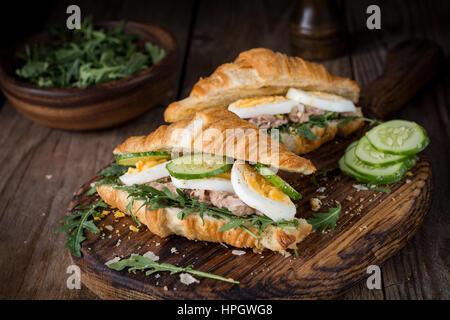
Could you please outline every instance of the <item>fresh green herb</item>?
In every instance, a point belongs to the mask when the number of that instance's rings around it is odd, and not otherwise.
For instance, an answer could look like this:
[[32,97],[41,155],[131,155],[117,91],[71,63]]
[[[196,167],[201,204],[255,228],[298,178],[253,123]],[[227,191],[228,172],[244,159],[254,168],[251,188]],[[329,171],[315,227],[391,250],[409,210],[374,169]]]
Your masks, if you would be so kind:
[[97,176],[102,176],[106,177],[102,179],[97,182],[95,182],[91,189],[87,191],[86,195],[91,195],[96,193],[97,192],[96,187],[100,185],[107,184],[122,185],[122,184],[119,178],[121,175],[125,174],[128,169],[128,167],[123,166],[113,162],[111,166],[104,169],[97,174]]
[[335,112],[326,111],[323,115],[314,115],[310,116],[309,121],[301,123],[290,122],[276,128],[281,132],[285,132],[299,135],[304,137],[310,140],[316,140],[320,138],[311,129],[318,127],[325,128],[329,126],[329,121],[338,119],[342,118],[340,114]]
[[96,208],[105,208],[108,206],[102,201],[104,200],[100,200],[88,206],[79,206],[74,209],[78,211],[72,214],[68,217],[60,221],[64,225],[57,230],[57,233],[63,232],[72,231],[67,237],[68,241],[66,242],[64,247],[68,247],[73,255],[77,257],[81,257],[81,243],[86,239],[82,232],[86,229],[91,232],[95,233],[99,233],[100,231],[94,223],[93,220],[87,220],[91,217],[96,217],[100,215]]
[[330,230],[334,230],[341,211],[341,205],[339,202],[337,206],[338,207],[332,208],[331,207],[327,213],[314,213],[312,218],[308,219],[307,222],[312,225],[312,231],[315,231],[317,228],[322,234],[325,229],[330,228]]
[[344,116],[340,113],[328,111],[321,115],[310,115],[309,121],[301,123],[289,122],[280,126],[276,128],[281,132],[296,134],[300,136],[304,137],[309,140],[316,140],[321,138],[315,134],[311,129],[318,127],[323,128],[327,128],[327,130],[324,135],[328,134],[329,122],[335,120],[342,120],[338,123],[338,127],[341,128],[348,124],[352,120],[357,119],[361,119],[370,123],[371,125],[381,123],[380,121],[374,119],[370,119],[365,117],[355,116]]
[[337,169],[339,167],[335,167],[333,168],[326,168],[322,170],[316,172],[312,175],[311,180],[315,186],[317,186],[319,185],[316,179],[316,177],[322,175],[324,177],[325,177],[329,174],[328,173],[333,171]]
[[387,188],[379,187],[375,185],[366,184],[368,185],[365,185],[368,189],[369,190],[381,192],[390,193],[391,191],[391,189]]
[[148,269],[145,274],[150,275],[156,272],[170,272],[171,275],[183,272],[189,273],[201,277],[210,278],[235,284],[239,284],[239,281],[209,273],[204,272],[192,269],[192,265],[185,267],[179,267],[166,263],[157,263],[146,257],[138,255],[134,255],[129,258],[116,262],[106,265],[110,268],[117,271],[121,271],[128,267],[128,272],[136,270],[144,270]]
[[290,221],[282,220],[278,221],[274,221],[266,216],[252,215],[237,216],[227,209],[215,207],[199,201],[197,197],[192,198],[184,194],[180,189],[176,189],[176,194],[173,194],[167,187],[160,191],[150,186],[142,185],[133,185],[131,186],[118,186],[115,188],[128,192],[128,196],[131,200],[127,208],[133,216],[132,209],[135,201],[143,201],[141,208],[148,205],[148,210],[170,207],[179,207],[184,208],[177,214],[180,221],[193,212],[198,212],[201,218],[205,214],[211,217],[219,219],[223,219],[228,222],[218,230],[221,232],[232,229],[241,228],[257,239],[259,237],[251,231],[248,226],[258,229],[260,235],[268,225],[272,225],[284,228],[298,228],[299,224],[297,219]]
[[296,257],[296,258],[300,258],[299,257],[298,249],[294,249],[294,253]]
[[82,22],[81,29],[75,30],[68,34],[67,30],[62,29],[52,29],[53,42],[46,44],[38,43],[31,49],[26,45],[25,53],[19,56],[24,60],[24,65],[16,70],[16,74],[21,78],[31,83],[46,87],[57,87],[62,88],[69,87],[84,88],[93,85],[125,78],[144,70],[150,66],[159,62],[165,55],[165,50],[153,44],[147,42],[144,47],[138,45],[139,35],[124,33],[125,24],[124,20],[115,28],[107,30],[93,27],[92,19],[88,18]]
[[380,124],[383,122],[375,119],[374,119],[358,116],[346,116],[344,120],[339,123],[338,126],[340,128],[344,127],[352,120],[356,119],[360,119],[365,121],[369,123],[369,125]]

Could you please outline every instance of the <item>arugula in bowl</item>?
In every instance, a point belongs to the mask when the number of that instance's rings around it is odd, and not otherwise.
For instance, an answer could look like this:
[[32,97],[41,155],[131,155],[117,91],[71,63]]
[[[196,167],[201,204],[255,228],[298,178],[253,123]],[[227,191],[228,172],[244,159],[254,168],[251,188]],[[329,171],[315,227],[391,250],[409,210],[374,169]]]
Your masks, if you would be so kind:
[[51,43],[37,43],[31,49],[26,45],[24,54],[20,55],[24,63],[20,68],[16,69],[16,74],[24,81],[43,87],[74,88],[83,88],[128,77],[146,69],[162,60],[166,54],[164,49],[147,41],[143,46],[138,45],[139,38],[138,34],[125,33],[125,21],[121,21],[117,26],[111,29],[95,28],[91,19],[87,18],[82,22],[81,29],[72,31],[69,33],[65,30],[52,30],[53,39]]

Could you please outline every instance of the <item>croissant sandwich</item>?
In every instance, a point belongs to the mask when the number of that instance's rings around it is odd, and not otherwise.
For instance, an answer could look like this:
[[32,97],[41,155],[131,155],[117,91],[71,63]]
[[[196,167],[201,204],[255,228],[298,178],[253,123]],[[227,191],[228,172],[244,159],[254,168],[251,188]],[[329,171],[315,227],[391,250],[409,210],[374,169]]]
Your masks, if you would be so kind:
[[97,192],[106,203],[133,217],[137,223],[146,225],[150,231],[162,237],[174,234],[191,239],[225,243],[239,248],[267,249],[284,252],[288,249],[296,249],[298,244],[310,233],[312,226],[303,219],[295,217],[296,207],[293,201],[301,199],[300,194],[276,174],[277,169],[308,175],[316,170],[310,161],[295,154],[257,128],[255,124],[246,121],[226,109],[208,108],[197,113],[190,119],[162,126],[148,136],[131,137],[115,148],[116,162],[114,166],[122,168],[122,172],[114,184],[97,184]]
[[241,53],[234,62],[221,65],[209,77],[201,79],[194,85],[189,97],[169,105],[164,114],[166,122],[172,122],[191,117],[197,111],[210,107],[227,108],[242,118],[255,124],[262,129],[278,129],[281,140],[291,151],[300,155],[316,149],[324,143],[333,139],[336,135],[347,136],[363,126],[361,108],[356,108],[360,90],[357,84],[352,80],[331,75],[322,65],[308,62],[298,57],[291,57],[263,48],[256,48]]

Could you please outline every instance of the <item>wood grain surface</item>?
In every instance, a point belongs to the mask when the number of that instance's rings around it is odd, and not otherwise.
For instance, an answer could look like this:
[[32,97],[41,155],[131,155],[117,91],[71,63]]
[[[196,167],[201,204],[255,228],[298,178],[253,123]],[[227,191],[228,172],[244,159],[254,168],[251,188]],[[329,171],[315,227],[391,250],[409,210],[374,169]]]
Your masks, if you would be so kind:
[[[295,8],[293,1],[224,1],[213,3],[209,1],[135,1],[131,3],[114,0],[106,3],[79,1],[84,13],[108,19],[127,18],[161,25],[175,35],[183,61],[178,70],[176,84],[161,104],[141,117],[114,129],[85,133],[70,133],[49,129],[33,123],[16,113],[7,101],[0,109],[0,158],[2,162],[0,169],[0,216],[1,224],[0,297],[12,299],[93,299],[98,298],[84,285],[81,290],[70,290],[66,288],[67,268],[71,263],[67,250],[63,249],[64,235],[54,233],[74,191],[111,160],[111,150],[128,136],[148,133],[161,124],[164,107],[173,100],[185,97],[199,77],[211,73],[217,65],[234,59],[239,52],[257,46],[264,46],[290,54],[288,28],[290,16]],[[450,199],[447,194],[450,189],[449,154],[450,125],[448,112],[450,97],[449,89],[450,77],[448,58],[450,52],[448,16],[449,3],[445,1],[341,1],[340,5],[345,14],[350,47],[349,55],[325,62],[331,73],[354,78],[362,87],[372,82],[382,73],[383,61],[387,48],[403,40],[411,38],[426,38],[436,41],[443,50],[445,60],[437,77],[394,117],[417,121],[427,129],[432,142],[425,152],[435,173],[432,178],[434,189],[431,210],[416,233],[400,251],[382,265],[382,290],[368,290],[363,280],[344,294],[341,299],[450,299],[449,270],[449,216]],[[382,29],[373,31],[366,30],[366,7],[372,3],[380,5],[382,12]],[[70,2],[60,1],[51,14],[51,21],[65,21],[65,8]]]
[[[279,173],[285,180],[303,195],[297,210],[297,217],[309,218],[313,212],[310,207],[310,198],[323,196],[321,212],[325,212],[339,202],[343,207],[336,229],[322,234],[315,232],[299,244],[299,257],[287,257],[267,250],[258,254],[248,250],[241,256],[232,255],[231,248],[220,244],[201,241],[192,241],[176,236],[160,238],[143,227],[137,234],[128,228],[134,224],[130,217],[116,219],[111,213],[104,220],[96,223],[103,231],[99,234],[88,233],[87,240],[83,243],[82,258],[73,258],[74,263],[80,267],[84,284],[100,297],[106,299],[301,299],[335,298],[366,276],[368,265],[379,265],[401,248],[416,231],[430,207],[432,190],[430,162],[422,159],[412,171],[412,176],[404,178],[401,182],[389,186],[392,192],[388,193],[367,190],[358,192],[357,182],[336,170],[325,177],[318,176],[316,186],[309,177],[291,173]],[[142,255],[150,250],[159,256],[161,261],[180,266],[192,265],[201,271],[213,273],[240,281],[239,286],[210,279],[202,279],[199,285],[189,286],[180,283],[178,277],[163,273],[146,277],[143,272],[130,273],[126,271],[118,272],[108,269],[104,263],[118,256],[127,258],[134,253]],[[337,140],[308,155],[319,170],[337,167],[337,161],[351,141],[363,132],[350,138]],[[69,207],[69,214],[76,206],[92,204],[99,197],[85,195],[94,179],[91,179],[77,192]],[[107,208],[113,213],[115,208]],[[109,226],[112,230],[107,230],[105,226]],[[321,192],[320,187],[326,189]],[[172,252],[174,247],[177,253]]]

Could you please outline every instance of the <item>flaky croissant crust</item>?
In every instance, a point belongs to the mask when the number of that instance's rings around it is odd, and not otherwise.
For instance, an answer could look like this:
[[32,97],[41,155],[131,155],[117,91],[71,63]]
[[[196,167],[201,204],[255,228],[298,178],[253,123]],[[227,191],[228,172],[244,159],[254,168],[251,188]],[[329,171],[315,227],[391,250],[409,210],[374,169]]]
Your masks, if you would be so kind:
[[310,91],[321,91],[340,95],[354,102],[358,101],[360,89],[356,82],[349,79],[331,75],[323,65],[309,62],[297,57],[290,57],[284,54],[264,48],[256,48],[241,53],[234,62],[221,65],[208,77],[199,80],[194,86],[189,96],[181,101],[174,102],[168,106],[164,115],[165,121],[172,122],[191,117],[197,111],[210,107],[226,107],[231,103],[239,99],[270,95],[278,95],[285,94],[289,88],[298,88]]
[[[298,244],[311,232],[312,226],[303,219],[299,219],[299,229],[287,228],[282,228],[270,225],[265,230],[258,239],[252,236],[241,228],[233,229],[222,232],[218,230],[227,222],[222,219],[217,219],[204,215],[204,222],[197,213],[192,213],[182,220],[178,219],[177,214],[182,209],[176,208],[169,208],[148,210],[148,206],[143,206],[143,202],[138,200],[133,203],[133,212],[140,221],[149,228],[151,232],[161,237],[166,237],[173,234],[185,237],[191,240],[198,240],[225,243],[235,247],[244,248],[252,248],[256,250],[268,249],[274,251],[284,251],[287,249],[296,249]],[[97,190],[101,198],[110,206],[128,214],[127,206],[131,200],[129,199],[126,191],[116,189],[113,185],[99,185]],[[251,228],[251,231],[256,234],[258,233],[256,229]]]
[[197,112],[193,118],[179,121],[168,126],[163,124],[155,131],[147,136],[130,137],[114,150],[114,154],[160,150],[201,152],[227,156],[236,159],[254,162],[259,162],[282,170],[307,174],[313,173],[316,169],[310,161],[293,153],[285,146],[258,129],[256,125],[242,119],[232,112],[222,108],[209,108],[204,110]]

